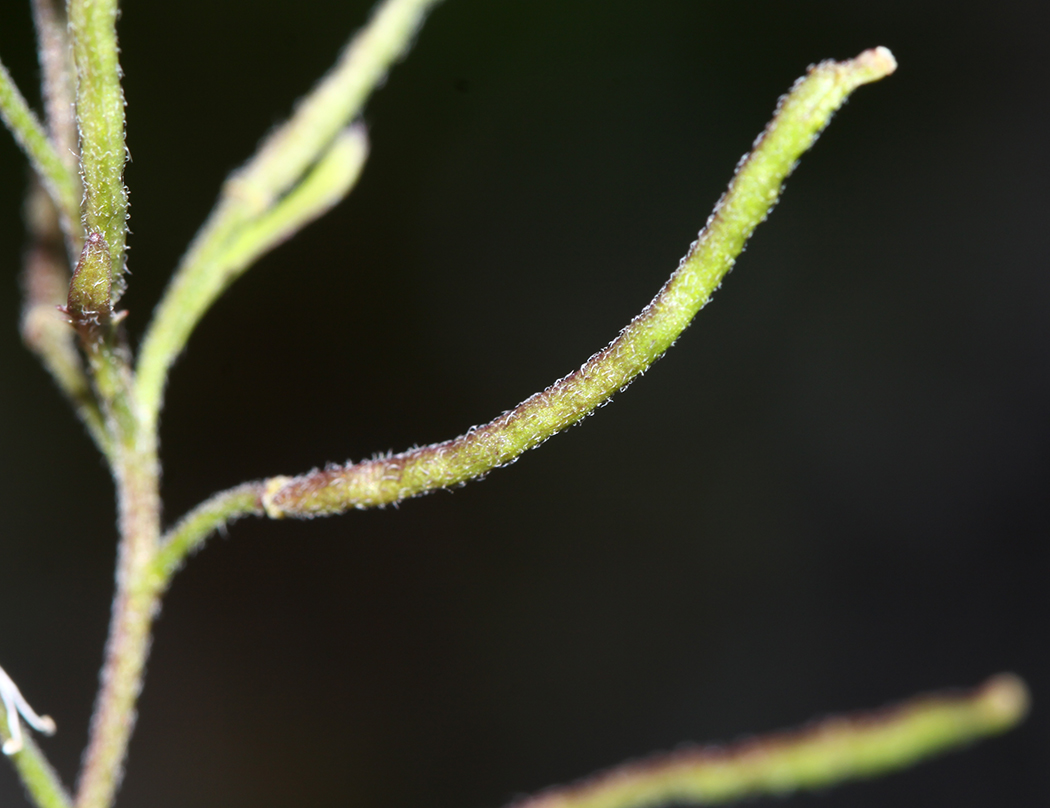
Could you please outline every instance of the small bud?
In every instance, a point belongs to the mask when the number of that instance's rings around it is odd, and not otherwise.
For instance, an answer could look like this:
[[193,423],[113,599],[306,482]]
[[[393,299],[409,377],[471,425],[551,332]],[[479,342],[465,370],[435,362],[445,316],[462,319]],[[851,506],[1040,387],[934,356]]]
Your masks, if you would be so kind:
[[67,304],[65,311],[72,323],[82,335],[108,323],[112,315],[111,291],[112,287],[112,269],[108,246],[101,233],[93,232],[87,238],[79,261],[71,279]]

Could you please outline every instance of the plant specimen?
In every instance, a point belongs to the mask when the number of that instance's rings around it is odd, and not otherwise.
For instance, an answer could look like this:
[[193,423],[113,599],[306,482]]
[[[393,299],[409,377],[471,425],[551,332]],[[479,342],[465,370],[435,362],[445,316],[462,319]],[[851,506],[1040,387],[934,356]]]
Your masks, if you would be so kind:
[[[574,372],[490,422],[454,439],[366,461],[251,482],[218,493],[163,532],[160,515],[158,423],[169,371],[194,329],[213,303],[254,261],[338,203],[354,187],[368,154],[367,134],[358,117],[369,95],[410,42],[434,0],[386,0],[330,72],[223,187],[218,203],[181,262],[136,352],[127,341],[120,301],[127,282],[127,192],[124,186],[124,105],[118,60],[115,0],[71,0],[64,12],[45,0],[35,0],[46,106],[46,127],[36,119],[6,71],[0,72],[0,112],[34,167],[38,182],[31,195],[23,336],[65,392],[112,470],[117,489],[120,535],[117,588],[101,688],[76,796],[68,796],[20,725],[18,716],[40,731],[52,725],[32,712],[6,674],[0,679],[5,747],[38,805],[102,808],[115,800],[141,688],[153,622],[161,599],[188,554],[229,521],[246,516],[314,517],[385,505],[482,477],[587,416],[634,380],[668,349],[718,288],[753,231],[775,205],[785,179],[853,89],[892,73],[896,62],[880,47],[846,62],[822,62],[794,85],[744,160],[701,234],[657,296],[613,341]],[[573,788],[542,795],[536,801],[615,808],[682,800],[712,802],[755,793],[777,793],[882,772],[1015,724],[1025,712],[1026,693],[1018,679],[1004,675],[967,694],[921,699],[863,720],[825,723],[807,731],[709,753],[682,753],[623,768]]]

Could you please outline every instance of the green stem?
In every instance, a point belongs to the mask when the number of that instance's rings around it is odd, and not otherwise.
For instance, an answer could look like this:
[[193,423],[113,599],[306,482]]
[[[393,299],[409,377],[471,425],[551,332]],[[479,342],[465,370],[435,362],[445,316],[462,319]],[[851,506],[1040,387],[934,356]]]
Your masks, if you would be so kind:
[[75,801],[76,808],[107,808],[111,805],[122,776],[123,764],[135,721],[135,705],[142,687],[145,664],[149,651],[152,623],[158,608],[163,581],[154,569],[159,533],[159,471],[153,439],[146,435],[134,433],[122,435],[114,471],[118,490],[120,541],[117,574],[117,586],[99,691]]
[[[28,794],[38,808],[73,808],[72,800],[62,784],[57,774],[50,765],[37,745],[31,738],[25,736],[21,750],[9,756]],[[0,704],[0,720],[6,725],[5,710]],[[6,731],[0,728],[0,737],[6,740]]]
[[639,808],[676,803],[711,805],[762,795],[785,795],[796,790],[824,788],[850,780],[871,777],[897,770],[1012,728],[1024,718],[1028,707],[1028,690],[1019,678],[1006,674],[995,677],[973,691],[924,696],[879,711],[829,718],[796,732],[757,737],[732,746],[685,749],[617,767],[566,788],[554,789],[516,803],[514,808]]
[[77,77],[76,106],[81,148],[80,161],[84,190],[84,224],[86,230],[101,233],[109,249],[114,276],[112,295],[115,303],[123,291],[128,203],[122,175],[127,154],[124,139],[124,98],[121,86],[116,33],[117,0],[69,0],[67,8]]
[[183,258],[143,340],[137,374],[137,395],[146,418],[155,421],[160,411],[168,370],[189,339],[191,331],[224,287],[213,280],[225,274],[224,254],[243,229],[275,206],[329,150],[340,132],[359,114],[367,98],[383,80],[394,62],[406,53],[426,14],[439,0],[383,0],[367,25],[347,45],[335,66],[299,104],[290,119],[267,137],[254,157],[226,181],[218,203]]
[[159,475],[155,430],[143,428],[135,405],[130,364],[113,316],[110,291],[112,276],[109,247],[100,233],[90,232],[71,282],[66,311],[81,338],[113,448],[109,457],[118,495],[120,540],[118,552],[117,585],[99,692],[76,799],[76,808],[109,808],[118,787],[128,744],[135,722],[135,704],[141,690],[152,625],[164,583],[155,570],[160,518]]
[[30,108],[4,65],[0,62],[0,117],[11,131],[64,218],[73,224],[79,221],[79,201],[75,176],[66,165],[47,136],[44,129]]
[[172,577],[187,556],[195,550],[214,530],[220,530],[231,521],[249,515],[261,516],[263,512],[261,502],[263,487],[258,483],[247,483],[216,495],[191,511],[162,538],[159,551],[155,562],[157,572],[166,582]]
[[279,477],[269,480],[263,504],[270,517],[330,515],[351,509],[380,506],[467,481],[505,464],[591,413],[594,409],[641,374],[670,347],[722,282],[756,226],[764,220],[778,199],[784,180],[851,92],[859,86],[891,74],[897,65],[889,51],[879,47],[844,63],[826,62],[814,67],[781,100],[774,117],[742,163],[703,231],[656,298],[604,349],[590,358],[581,368],[490,423],[453,440],[354,465],[316,470],[294,478]]
[[355,185],[367,156],[367,136],[363,126],[351,126],[339,133],[302,180],[269,208],[242,222],[210,247],[203,247],[177,272],[160,304],[143,345],[138,374],[138,396],[147,400],[143,415],[155,421],[160,405],[161,385],[169,363],[185,344],[193,330],[216,299],[258,258],[336,205]]

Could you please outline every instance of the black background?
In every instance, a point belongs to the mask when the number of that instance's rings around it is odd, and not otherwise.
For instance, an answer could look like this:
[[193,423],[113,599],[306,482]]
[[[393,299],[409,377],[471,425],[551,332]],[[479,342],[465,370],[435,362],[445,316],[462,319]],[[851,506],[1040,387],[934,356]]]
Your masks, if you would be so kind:
[[[687,247],[779,96],[810,62],[886,44],[901,61],[897,76],[859,91],[804,162],[723,289],[668,356],[599,415],[481,483],[384,510],[307,523],[243,521],[208,545],[176,579],[159,622],[121,805],[497,808],[514,796],[683,741],[726,740],[1013,669],[1033,686],[1036,710],[1019,732],[892,778],[789,799],[791,806],[1038,806],[1050,799],[1050,662],[1046,650],[1050,379],[1047,24],[1040,3],[756,3],[448,0],[366,111],[374,148],[361,183],[344,205],[252,269],[209,313],[174,371],[163,426],[167,520],[233,483],[450,437],[490,418],[579,365],[650,299]],[[130,329],[136,337],[223,178],[328,66],[368,10],[368,2],[126,2],[121,27],[132,165]],[[115,538],[111,486],[102,462],[16,334],[24,163],[9,136],[0,137],[0,315],[0,662],[61,731],[43,747],[70,780],[86,733],[108,614]],[[10,1],[0,13],[0,54],[27,90],[36,80],[28,7]],[[0,767],[0,805],[21,805],[20,785]]]

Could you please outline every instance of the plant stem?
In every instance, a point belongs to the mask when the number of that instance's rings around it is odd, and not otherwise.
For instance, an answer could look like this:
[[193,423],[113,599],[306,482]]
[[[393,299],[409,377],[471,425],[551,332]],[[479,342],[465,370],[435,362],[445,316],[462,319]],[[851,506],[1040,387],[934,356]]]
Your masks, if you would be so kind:
[[29,795],[40,808],[70,808],[71,802],[58,776],[20,722],[23,717],[28,725],[49,735],[55,731],[55,724],[48,716],[40,716],[33,711],[5,671],[0,667],[0,740],[3,746],[3,751],[12,761]]
[[159,534],[159,473],[153,437],[137,430],[122,436],[114,472],[118,492],[120,540],[117,571],[117,586],[99,691],[76,797],[76,808],[107,808],[111,805],[122,776],[123,763],[135,721],[135,704],[142,687],[144,669],[149,650],[152,622],[158,607],[163,584],[154,564]]
[[69,53],[69,42],[64,5],[60,7],[52,0],[32,0],[33,19],[37,33],[45,110],[49,133],[60,158],[67,166],[71,173],[76,170],[78,154],[78,137],[75,110],[75,89],[73,85],[73,71]]
[[75,176],[61,158],[4,65],[0,62],[0,117],[11,131],[64,218],[73,224],[79,220],[79,201]]
[[[73,808],[72,800],[63,786],[58,776],[32,738],[23,737],[23,745],[21,750],[9,756],[27,792],[38,808]],[[5,709],[0,704],[0,722],[6,724]],[[0,727],[0,736],[6,740],[6,733]]]
[[216,495],[192,510],[162,538],[156,561],[156,570],[168,582],[184,559],[198,547],[214,530],[221,529],[232,520],[249,515],[263,515],[261,501],[264,491],[262,483],[247,483]]
[[144,337],[137,370],[137,395],[147,419],[155,421],[160,411],[168,372],[198,322],[227,284],[215,282],[229,269],[222,262],[230,243],[240,236],[243,229],[271,209],[280,199],[302,180],[305,173],[324,156],[341,131],[359,114],[369,96],[384,79],[393,63],[406,53],[427,13],[439,0],[383,0],[367,24],[346,46],[336,65],[298,105],[291,118],[268,136],[252,159],[227,179],[217,204],[180,263]]
[[126,751],[135,721],[135,704],[141,689],[152,624],[164,583],[154,567],[159,537],[160,503],[156,431],[143,428],[135,402],[128,354],[112,312],[110,251],[101,233],[90,232],[71,282],[66,311],[82,341],[113,448],[109,459],[117,489],[120,539],[118,550],[117,586],[99,691],[76,799],[77,808],[108,808],[119,786]]
[[1010,729],[1026,717],[1029,700],[1026,685],[1014,675],[1006,674],[994,677],[975,690],[922,696],[878,711],[829,718],[797,731],[763,736],[725,747],[688,748],[620,766],[564,788],[556,788],[518,802],[511,808],[630,808],[681,803],[711,805],[762,795],[785,795],[796,790],[825,788],[848,780],[871,777],[918,763],[924,759]]
[[80,184],[77,172],[79,147],[75,108],[74,72],[71,59],[64,4],[61,8],[52,0],[32,0],[33,17],[37,35],[44,105],[50,139],[74,184],[74,196],[70,209],[62,208],[59,212],[62,231],[66,235],[68,259],[75,260],[82,248],[82,227],[79,215]]
[[123,172],[127,154],[124,138],[124,98],[121,86],[116,34],[117,0],[68,0],[68,12],[77,80],[76,104],[81,146],[80,162],[84,189],[84,224],[86,230],[101,233],[109,249],[114,278],[112,296],[115,303],[122,293],[127,229],[127,194],[123,182]]

